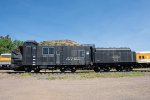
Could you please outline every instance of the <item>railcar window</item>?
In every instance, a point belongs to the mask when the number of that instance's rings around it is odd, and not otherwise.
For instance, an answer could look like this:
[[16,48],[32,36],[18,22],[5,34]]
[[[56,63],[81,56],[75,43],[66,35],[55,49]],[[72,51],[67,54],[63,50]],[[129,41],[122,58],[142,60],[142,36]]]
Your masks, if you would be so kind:
[[139,59],[141,59],[141,56],[139,56]]
[[54,54],[54,48],[49,48],[49,54]]
[[80,51],[80,57],[85,57],[85,51]]
[[144,56],[142,56],[142,59],[144,59]]
[[48,48],[44,47],[43,50],[43,54],[48,54]]

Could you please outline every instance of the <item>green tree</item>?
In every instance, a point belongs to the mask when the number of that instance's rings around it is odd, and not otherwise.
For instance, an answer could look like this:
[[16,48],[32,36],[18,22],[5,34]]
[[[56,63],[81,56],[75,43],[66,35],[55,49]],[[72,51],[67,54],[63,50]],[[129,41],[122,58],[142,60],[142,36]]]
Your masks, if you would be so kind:
[[10,53],[13,48],[18,48],[18,47],[23,45],[23,41],[19,40],[15,40],[13,41],[9,35],[5,35],[7,36],[0,36],[0,54],[5,53]]
[[19,40],[14,40],[13,43],[13,48],[18,48],[18,47],[23,45],[23,41]]
[[6,53],[10,52],[13,46],[12,40],[11,39],[9,35],[5,35],[7,36],[0,36],[0,54],[5,53]]

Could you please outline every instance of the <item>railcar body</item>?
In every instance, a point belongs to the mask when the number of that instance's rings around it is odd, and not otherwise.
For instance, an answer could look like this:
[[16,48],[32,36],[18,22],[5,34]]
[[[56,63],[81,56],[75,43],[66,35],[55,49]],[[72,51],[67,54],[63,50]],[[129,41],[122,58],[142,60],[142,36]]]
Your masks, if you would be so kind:
[[138,63],[142,66],[140,67],[150,67],[150,51],[141,51],[136,53],[136,57],[137,63]]
[[135,57],[136,53],[130,50],[132,49],[128,48],[96,48],[95,51],[95,57],[94,64],[95,68],[94,66],[94,71],[97,72],[102,71],[100,70],[108,71],[113,68],[114,68],[118,71],[122,71],[124,70],[128,71],[133,70],[131,69],[135,66],[133,65],[136,65],[136,59]]
[[9,53],[3,53],[5,54],[1,54],[0,59],[0,69],[10,69],[11,63],[11,54]]
[[111,69],[115,69],[118,71],[130,71],[134,68],[137,67],[141,67],[139,63],[145,64],[145,60],[147,65],[148,62],[149,64],[150,53],[137,53],[133,51],[132,52],[130,48],[97,48],[96,49],[94,45],[90,45],[70,46],[43,46],[39,44],[35,41],[28,41],[24,42],[23,46],[18,49],[16,49],[12,50],[11,58],[11,69],[18,70],[22,70],[28,72],[32,72],[30,71],[34,70],[34,72],[38,72],[42,69],[52,69],[50,70],[60,69],[61,72],[65,72],[67,70],[71,70],[69,71],[74,72],[78,69],[94,69],[95,72],[106,71],[110,71]]
[[[23,69],[28,72],[29,72],[32,70],[36,71],[34,72],[38,72],[42,69],[60,69],[62,73],[63,72],[67,70],[72,70],[70,71],[75,72],[77,68],[82,68],[86,67],[91,66],[92,59],[93,59],[91,55],[92,55],[92,47],[90,46],[42,46],[37,43],[38,42],[32,41],[28,41],[24,42],[22,49],[21,48],[20,54],[16,55],[16,54],[12,52],[12,60],[13,68]],[[19,61],[18,62],[18,63],[15,62]],[[19,67],[16,67],[17,66]]]

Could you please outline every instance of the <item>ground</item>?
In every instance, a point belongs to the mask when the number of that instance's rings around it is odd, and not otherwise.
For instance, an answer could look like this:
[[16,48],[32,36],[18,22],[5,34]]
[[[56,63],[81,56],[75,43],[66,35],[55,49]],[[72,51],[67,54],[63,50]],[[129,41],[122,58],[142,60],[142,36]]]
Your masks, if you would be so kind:
[[[108,78],[110,77],[104,78],[87,78],[82,79],[78,78],[74,79],[73,78],[59,79],[51,79],[43,78],[43,79],[31,76],[28,76],[28,74],[14,73],[16,74],[5,73],[5,71],[0,71],[0,100],[149,100],[150,98],[150,77],[149,75],[150,72],[146,72],[148,74],[142,76],[128,77],[130,76],[122,77],[114,77]],[[42,74],[38,76],[45,76],[49,77],[47,75],[42,73]],[[67,75],[71,76],[73,75],[71,74],[67,74]],[[47,74],[50,75],[51,75],[51,73]],[[77,74],[72,74],[75,75],[79,75]],[[141,73],[145,73],[145,72],[141,72]],[[121,72],[124,73],[126,72]]]

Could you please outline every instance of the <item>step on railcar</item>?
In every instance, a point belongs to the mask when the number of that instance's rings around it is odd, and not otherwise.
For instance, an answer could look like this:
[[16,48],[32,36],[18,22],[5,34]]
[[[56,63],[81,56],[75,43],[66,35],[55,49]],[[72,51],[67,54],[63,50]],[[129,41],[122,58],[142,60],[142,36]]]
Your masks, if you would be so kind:
[[129,48],[96,48],[95,50],[95,54],[94,67],[95,65],[94,70],[96,72],[105,71],[107,72],[111,70],[112,68],[117,70],[118,71],[131,71],[136,64],[136,53],[130,50],[132,49]]
[[82,68],[86,68],[90,66],[92,66],[93,56],[93,47],[91,46],[53,46],[43,46],[39,45],[36,41],[28,41],[24,42],[23,46],[18,49],[19,50],[14,49],[12,52],[12,68],[15,70],[23,70],[27,72],[32,72],[30,71],[34,70],[34,72],[38,72],[42,69],[51,69],[53,70],[60,69],[61,72],[66,72],[64,71],[70,70],[71,72],[75,72],[77,69]]

